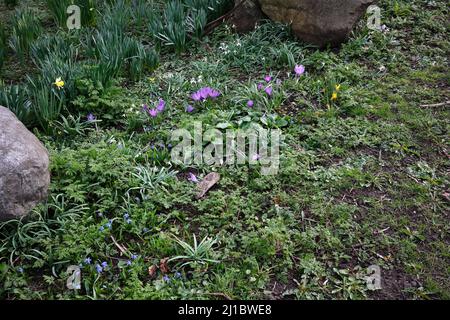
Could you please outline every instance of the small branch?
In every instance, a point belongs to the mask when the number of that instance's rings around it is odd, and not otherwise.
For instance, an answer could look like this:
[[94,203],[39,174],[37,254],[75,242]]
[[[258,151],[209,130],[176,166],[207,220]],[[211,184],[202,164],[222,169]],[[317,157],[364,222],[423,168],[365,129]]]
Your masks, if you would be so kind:
[[433,107],[440,107],[448,105],[450,105],[450,101],[447,101],[445,102],[433,104],[428,104],[420,105],[420,107],[428,108],[428,107],[432,108]]
[[113,242],[116,246],[122,253],[122,254],[127,255],[127,250],[118,243],[112,235],[109,237],[111,238]]

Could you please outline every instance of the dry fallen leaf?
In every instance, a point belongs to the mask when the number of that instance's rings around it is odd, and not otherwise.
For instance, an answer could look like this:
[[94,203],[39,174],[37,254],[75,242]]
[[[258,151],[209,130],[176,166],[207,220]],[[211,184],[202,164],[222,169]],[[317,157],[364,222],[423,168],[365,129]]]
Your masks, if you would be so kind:
[[165,274],[170,272],[170,270],[167,264],[169,258],[164,258],[160,260],[160,264],[159,269],[160,267],[161,272]]
[[156,273],[157,269],[157,266],[155,265],[153,265],[148,268],[148,273],[150,277],[154,277]]
[[198,185],[198,187],[199,191],[197,195],[197,199],[199,199],[203,197],[220,179],[220,175],[219,174],[215,172],[210,172]]

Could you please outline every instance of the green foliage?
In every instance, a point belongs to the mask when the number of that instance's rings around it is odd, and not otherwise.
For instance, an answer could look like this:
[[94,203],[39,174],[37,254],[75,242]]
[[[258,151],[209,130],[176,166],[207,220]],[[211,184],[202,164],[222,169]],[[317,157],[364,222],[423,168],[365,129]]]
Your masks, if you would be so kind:
[[13,7],[17,6],[18,2],[18,0],[4,0],[5,5],[9,7]]
[[213,239],[206,236],[198,243],[195,234],[193,234],[193,245],[181,240],[176,237],[175,238],[176,243],[182,248],[183,254],[174,257],[168,260],[171,261],[176,261],[181,260],[181,265],[178,267],[182,268],[186,266],[190,266],[193,267],[198,264],[203,265],[210,263],[217,263],[220,261],[209,258],[216,255],[213,251],[213,246],[217,243],[217,239]]
[[2,24],[0,22],[0,73],[3,66],[6,54],[7,48],[7,40],[5,31]]
[[[205,23],[220,14],[214,6],[228,1],[180,0],[178,7],[168,1],[108,1],[98,2],[96,24],[78,31],[54,30],[53,26],[30,45],[31,60],[21,64],[15,54],[8,57],[3,69],[0,103],[12,109],[34,132],[49,151],[52,176],[48,202],[39,206],[26,218],[0,224],[0,298],[11,299],[212,299],[218,294],[234,299],[444,299],[449,297],[448,242],[448,159],[444,156],[448,146],[448,110],[439,103],[449,100],[446,91],[449,42],[445,27],[448,10],[446,4],[436,1],[425,4],[418,0],[379,1],[387,29],[370,31],[361,23],[341,48],[318,50],[294,39],[286,26],[263,21],[253,32],[238,36],[228,24],[220,25],[201,44]],[[283,138],[278,176],[262,176],[260,166],[228,165],[213,167],[196,163],[180,166],[171,163],[170,137],[174,129],[192,129],[194,121],[202,121],[205,130],[246,128],[253,122],[268,128],[280,128]],[[371,292],[366,286],[367,266],[379,264],[383,276],[399,279],[393,289],[387,281],[382,291]],[[200,200],[197,196],[199,185],[189,179],[193,173],[200,182],[214,170],[221,178]],[[81,265],[82,279],[81,290],[66,290],[67,266]],[[189,54],[174,56],[175,41],[149,33],[145,25],[149,22],[163,34],[173,29],[183,36],[172,35]],[[194,103],[190,94],[207,85],[220,91],[220,98]],[[142,112],[142,104],[155,108],[160,98],[166,101],[165,109],[153,119]],[[48,17],[37,0],[25,1],[39,17]],[[154,45],[162,47],[160,67],[150,74],[159,56],[147,54]],[[297,63],[306,66],[306,73],[297,77],[292,70]],[[182,22],[179,31],[167,26],[167,19]],[[58,90],[54,78],[61,77],[65,85]],[[271,97],[263,91],[269,84],[274,88]],[[184,110],[189,103],[194,109],[191,113]],[[95,267],[105,262],[100,273]],[[335,90],[339,97],[330,101]],[[97,120],[86,118],[91,112]]]
[[55,21],[55,22],[58,26],[63,28],[66,27],[66,22],[68,17],[67,10],[67,9],[72,2],[71,0],[45,0],[46,4],[52,15]]
[[91,26],[95,25],[96,19],[96,2],[93,0],[45,0],[47,7],[51,13],[56,24],[57,25],[62,28],[66,28],[67,20],[69,16],[67,12],[67,8],[72,4],[76,5],[80,7],[81,25],[82,27]]
[[27,55],[30,47],[33,41],[38,37],[42,30],[40,22],[35,13],[28,9],[24,9],[20,10],[16,10],[12,23],[12,32],[11,37],[9,43],[11,47],[14,51],[20,58],[23,62]]
[[31,107],[33,111],[33,114],[37,123],[46,134],[51,134],[54,126],[53,122],[58,119],[63,109],[64,103],[64,96],[62,93],[55,91],[59,89],[51,89],[52,82],[46,82],[44,78],[38,78],[34,80],[29,79],[30,87],[29,91],[31,98]]
[[161,17],[159,11],[153,11],[150,17],[148,28],[154,40],[160,45],[168,47],[174,50],[176,54],[180,54],[188,48],[191,38],[199,39],[203,36],[203,32],[207,22],[216,17],[229,8],[230,2],[221,0],[189,0],[185,1],[179,0],[171,0],[167,2]]
[[0,105],[4,106],[10,109],[18,118],[23,123],[28,126],[32,126],[34,123],[33,110],[29,98],[29,94],[26,86],[20,85],[15,85],[5,86],[4,84],[0,84]]

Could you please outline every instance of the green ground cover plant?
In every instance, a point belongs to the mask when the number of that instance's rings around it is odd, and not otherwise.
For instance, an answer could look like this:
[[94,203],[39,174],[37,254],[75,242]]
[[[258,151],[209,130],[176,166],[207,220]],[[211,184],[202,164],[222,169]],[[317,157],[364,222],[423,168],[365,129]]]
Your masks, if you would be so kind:
[[[67,30],[61,1],[25,0],[0,4],[0,105],[10,108],[47,147],[51,160],[51,186],[47,202],[35,208],[28,217],[0,223],[0,298],[5,299],[263,299],[450,299],[449,177],[449,109],[449,74],[448,7],[446,1],[400,0],[381,0],[383,30],[369,30],[363,20],[342,47],[319,49],[295,40],[287,26],[264,20],[252,33],[240,35],[226,22],[206,35],[205,26],[230,9],[230,1],[212,0],[128,1],[64,1],[81,5],[83,16],[81,30]],[[237,165],[212,168],[206,165],[177,165],[171,162],[171,133],[177,129],[192,130],[193,121],[201,121],[206,128],[238,130],[256,122],[265,128],[280,129],[283,135],[278,175],[263,176],[258,166]],[[213,170],[219,173],[222,179],[201,199],[196,199],[197,183]],[[382,271],[382,290],[369,290],[366,283],[367,267],[378,264]],[[81,267],[81,288],[73,290],[66,288],[67,266]]]

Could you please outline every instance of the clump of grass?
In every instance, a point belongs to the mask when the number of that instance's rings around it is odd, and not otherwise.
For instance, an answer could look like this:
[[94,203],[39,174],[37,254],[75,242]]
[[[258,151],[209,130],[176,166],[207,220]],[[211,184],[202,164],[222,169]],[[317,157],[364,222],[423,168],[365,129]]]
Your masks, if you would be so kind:
[[52,15],[54,19],[56,24],[61,27],[63,27],[66,25],[67,17],[67,10],[68,6],[72,4],[72,0],[45,0],[46,4]]
[[32,43],[39,35],[42,31],[41,25],[39,20],[36,16],[31,10],[27,9],[21,10],[16,10],[12,23],[12,33],[11,38],[9,42],[10,46],[23,62],[28,52],[30,47]]

